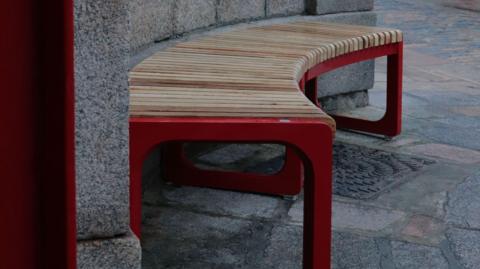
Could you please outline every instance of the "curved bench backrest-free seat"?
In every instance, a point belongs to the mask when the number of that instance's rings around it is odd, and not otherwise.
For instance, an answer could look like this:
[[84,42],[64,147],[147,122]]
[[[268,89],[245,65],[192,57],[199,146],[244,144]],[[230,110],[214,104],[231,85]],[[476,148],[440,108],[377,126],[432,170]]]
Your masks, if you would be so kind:
[[[130,88],[130,181],[131,228],[140,237],[141,220],[142,164],[149,151],[158,144],[164,143],[164,171],[166,179],[177,184],[202,186],[285,195],[298,195],[304,181],[305,198],[304,215],[304,252],[303,267],[310,269],[330,269],[332,165],[332,141],[336,126],[391,136],[400,133],[401,119],[402,33],[397,30],[306,21],[254,27],[213,35],[179,44],[148,58],[131,70],[129,78]],[[378,121],[371,121],[328,115],[320,109],[317,99],[317,76],[341,66],[381,56],[388,56],[387,89],[387,109],[384,117]],[[201,170],[184,157],[182,143],[192,141],[263,143],[280,143],[288,146],[283,170],[274,175],[260,175],[235,172]]]
[[135,117],[270,117],[287,118],[308,117],[321,118],[334,129],[334,121],[306,98],[299,88],[299,83],[306,72],[321,63],[333,58],[353,52],[399,42],[403,39],[400,31],[359,26],[343,25],[314,22],[295,22],[281,25],[261,26],[219,34],[179,44],[174,47],[158,53],[147,59],[133,69],[130,74],[130,116]]

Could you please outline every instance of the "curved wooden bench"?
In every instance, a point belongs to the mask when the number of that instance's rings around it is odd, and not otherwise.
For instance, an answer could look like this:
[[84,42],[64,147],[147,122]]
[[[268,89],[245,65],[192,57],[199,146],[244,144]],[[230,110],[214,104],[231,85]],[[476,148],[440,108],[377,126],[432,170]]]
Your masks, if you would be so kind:
[[[401,112],[401,85],[402,33],[396,30],[305,21],[254,27],[210,36],[180,44],[151,56],[130,71],[130,155],[131,177],[131,224],[135,234],[140,235],[141,211],[141,169],[144,158],[153,147],[161,143],[167,143],[166,177],[175,183],[279,194],[294,194],[300,192],[302,170],[305,169],[305,183],[304,268],[329,268],[331,201],[331,161],[332,139],[336,124],[343,127],[393,136],[400,132]],[[316,76],[344,65],[386,55],[388,56],[387,111],[383,119],[376,122],[328,115],[320,109],[317,100]],[[200,170],[196,168],[183,156],[182,143],[190,141],[241,142],[249,143],[266,142],[287,144],[287,155],[284,168],[279,174],[271,176]]]

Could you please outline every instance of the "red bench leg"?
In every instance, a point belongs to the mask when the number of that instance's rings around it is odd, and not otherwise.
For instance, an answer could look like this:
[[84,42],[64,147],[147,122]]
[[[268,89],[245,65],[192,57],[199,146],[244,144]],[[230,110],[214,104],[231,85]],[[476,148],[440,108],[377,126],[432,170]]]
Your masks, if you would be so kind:
[[141,173],[143,162],[148,153],[158,144],[176,141],[233,142],[250,143],[265,142],[286,144],[303,162],[305,169],[304,243],[303,269],[330,269],[331,215],[332,185],[332,133],[330,127],[320,121],[306,120],[297,120],[287,123],[281,122],[277,119],[252,120],[240,119],[182,119],[132,119],[130,123],[130,208],[131,226],[134,233],[140,237],[141,233],[141,198],[142,194]]
[[198,168],[185,156],[182,143],[171,143],[166,145],[163,152],[164,160],[164,176],[167,181],[179,185],[207,187],[241,191],[263,193],[277,195],[297,195],[301,190],[303,180],[302,175],[302,169],[301,161],[295,153],[291,149],[287,148],[284,166],[278,173],[272,175],[249,173],[226,171],[217,171]]
[[[178,185],[196,186],[262,193],[277,195],[295,195],[299,193],[303,182],[301,160],[287,148],[285,165],[281,171],[274,175],[264,175],[248,173],[215,171],[200,169],[194,166],[184,155],[181,142],[166,146],[166,153],[165,178],[171,182]],[[403,44],[399,43],[391,46],[395,46],[395,53],[388,55],[387,86],[387,105],[386,112],[382,119],[375,121],[332,115],[336,121],[338,128],[343,128],[390,136],[396,136],[401,132],[402,88],[402,74]],[[319,106],[317,86],[317,77],[309,80],[303,79],[300,83],[300,88],[305,90],[306,96]],[[356,61],[354,56],[350,61],[347,55],[340,61],[344,64],[352,63]],[[377,52],[365,57],[375,58],[381,55]]]
[[383,117],[377,121],[372,121],[347,117],[344,116],[332,115],[336,122],[338,128],[342,128],[355,130],[378,134],[392,137],[400,134],[401,130],[402,114],[402,87],[403,65],[403,43],[398,43],[397,53],[387,56],[387,90],[386,111]]

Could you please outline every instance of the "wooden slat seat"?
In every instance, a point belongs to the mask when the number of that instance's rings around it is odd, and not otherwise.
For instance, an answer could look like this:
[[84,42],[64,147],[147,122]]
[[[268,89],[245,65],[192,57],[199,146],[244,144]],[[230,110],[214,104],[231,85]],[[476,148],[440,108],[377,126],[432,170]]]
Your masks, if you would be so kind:
[[130,87],[130,117],[231,117],[264,118],[320,118],[334,129],[335,121],[309,100],[300,89],[299,82],[306,71],[324,61],[352,52],[402,41],[402,35],[399,31],[372,27],[345,25],[307,21],[274,25],[253,27],[214,35],[179,44],[164,51],[159,52],[148,58],[131,70],[129,79]]

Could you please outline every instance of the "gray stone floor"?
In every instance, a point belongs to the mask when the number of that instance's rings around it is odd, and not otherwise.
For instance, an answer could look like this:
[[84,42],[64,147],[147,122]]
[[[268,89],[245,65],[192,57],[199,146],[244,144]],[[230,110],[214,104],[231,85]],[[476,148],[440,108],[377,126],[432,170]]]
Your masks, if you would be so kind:
[[[332,260],[333,268],[427,268],[480,269],[480,46],[480,13],[441,5],[446,1],[383,0],[376,2],[379,24],[402,29],[406,34],[404,89],[404,131],[401,136],[391,141],[340,131],[336,136],[337,143],[349,143],[365,147],[435,160],[435,163],[407,176],[402,182],[372,199],[358,200],[334,195]],[[169,186],[158,180],[146,188],[144,197],[143,250],[143,268],[301,268],[301,245],[303,204],[301,195],[296,202],[269,196],[198,188]],[[215,163],[227,168],[272,170],[271,161],[282,154],[281,148],[271,145],[249,146],[229,145],[212,148],[207,151],[197,148],[193,157],[204,165]],[[385,95],[385,62],[380,59],[377,63],[376,87],[370,91],[371,106],[347,113],[372,118],[381,116]]]

